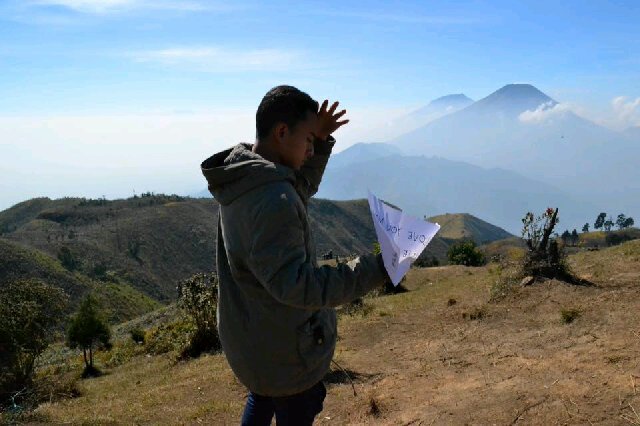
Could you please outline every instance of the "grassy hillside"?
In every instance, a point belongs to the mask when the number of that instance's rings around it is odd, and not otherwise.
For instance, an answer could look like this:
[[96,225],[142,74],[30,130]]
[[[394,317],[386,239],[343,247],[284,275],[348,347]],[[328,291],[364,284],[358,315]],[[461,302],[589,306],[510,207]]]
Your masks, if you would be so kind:
[[[164,303],[176,299],[175,286],[178,281],[198,272],[209,272],[215,269],[216,233],[218,204],[212,199],[198,199],[161,195],[151,195],[114,201],[67,198],[55,200],[40,198],[21,203],[0,213],[0,227],[6,240],[56,259],[62,250],[68,250],[76,265],[76,272],[85,276],[107,275],[113,280],[131,285],[135,290]],[[371,251],[376,238],[366,200],[340,201],[312,199],[310,203],[310,221],[319,255],[330,250],[340,256]],[[453,220],[442,220],[442,229],[422,256],[435,257],[444,263],[449,245],[462,235],[476,237],[483,241],[498,239],[505,232],[469,215],[446,215]]]
[[21,279],[36,278],[50,285],[63,289],[70,299],[69,312],[73,312],[81,299],[89,292],[93,292],[98,300],[106,311],[111,322],[116,323],[137,317],[147,312],[157,309],[161,306],[158,302],[131,287],[128,283],[114,276],[106,277],[101,280],[93,279],[77,271],[71,272],[64,268],[58,260],[39,250],[22,246],[18,243],[0,237],[0,286],[7,282]]
[[[411,269],[405,283],[410,292],[365,300],[371,309],[355,316],[341,316],[336,360],[353,377],[358,395],[354,396],[349,383],[338,371],[327,376],[328,395],[317,423],[350,424],[638,424],[640,420],[640,315],[639,283],[640,279],[640,240],[614,247],[570,256],[569,261],[576,272],[597,284],[591,287],[574,287],[554,280],[516,289],[508,298],[489,304],[489,290],[500,274],[496,264],[478,268],[455,266]],[[42,404],[30,417],[32,421],[60,423],[238,424],[247,392],[235,379],[221,353],[175,364],[169,356],[137,357],[100,378],[81,381],[80,397]],[[562,312],[577,312],[570,323]]]
[[459,239],[472,239],[479,245],[512,237],[512,235],[503,229],[482,220],[470,214],[463,213],[461,214],[447,214],[430,217],[428,220],[441,225],[441,229],[439,233],[440,237],[454,240]]

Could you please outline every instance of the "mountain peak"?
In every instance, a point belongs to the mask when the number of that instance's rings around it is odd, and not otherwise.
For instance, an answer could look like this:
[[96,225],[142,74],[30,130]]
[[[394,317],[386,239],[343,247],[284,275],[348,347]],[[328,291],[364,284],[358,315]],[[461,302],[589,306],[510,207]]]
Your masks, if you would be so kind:
[[547,101],[552,101],[552,99],[534,86],[530,84],[522,83],[514,83],[512,84],[508,84],[499,89],[489,96],[499,96],[522,97],[526,96],[529,97],[538,97]]
[[497,110],[512,113],[519,114],[527,110],[533,110],[544,104],[556,105],[557,102],[531,84],[508,84],[482,99],[473,105],[479,108]]
[[407,117],[413,118],[420,117],[429,117],[428,122],[447,114],[460,110],[473,103],[473,100],[462,94],[449,94],[433,100],[427,105],[420,108],[407,115]]
[[444,106],[463,104],[469,104],[473,102],[473,100],[469,98],[465,95],[460,93],[461,94],[451,94],[440,97],[431,101],[429,104],[431,106],[446,105]]

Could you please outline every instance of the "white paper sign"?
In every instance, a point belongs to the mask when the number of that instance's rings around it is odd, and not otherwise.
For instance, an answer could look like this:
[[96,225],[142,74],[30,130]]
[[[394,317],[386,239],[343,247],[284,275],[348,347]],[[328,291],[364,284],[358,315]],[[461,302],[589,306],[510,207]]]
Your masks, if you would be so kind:
[[409,269],[411,265],[419,256],[440,229],[440,225],[432,223],[412,217],[380,201],[376,196],[369,192],[369,204],[385,267],[394,285],[398,284]]

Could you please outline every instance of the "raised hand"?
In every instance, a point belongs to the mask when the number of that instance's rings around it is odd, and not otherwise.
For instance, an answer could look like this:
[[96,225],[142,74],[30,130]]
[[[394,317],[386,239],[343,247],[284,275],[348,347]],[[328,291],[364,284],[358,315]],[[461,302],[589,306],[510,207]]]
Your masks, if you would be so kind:
[[344,109],[337,113],[335,112],[340,102],[335,101],[327,111],[328,100],[324,100],[318,113],[318,118],[316,136],[321,139],[325,140],[330,135],[343,125],[348,123],[350,121],[348,120],[337,121],[347,113]]

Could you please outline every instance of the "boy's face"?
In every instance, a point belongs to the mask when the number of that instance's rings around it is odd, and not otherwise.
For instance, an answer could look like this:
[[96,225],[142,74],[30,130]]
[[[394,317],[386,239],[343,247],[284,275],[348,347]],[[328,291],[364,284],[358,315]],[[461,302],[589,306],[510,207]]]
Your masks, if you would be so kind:
[[285,165],[295,170],[299,170],[307,159],[314,155],[313,142],[317,124],[317,115],[308,111],[305,120],[298,122],[292,129],[285,124],[278,124],[276,127],[276,146],[281,162]]

